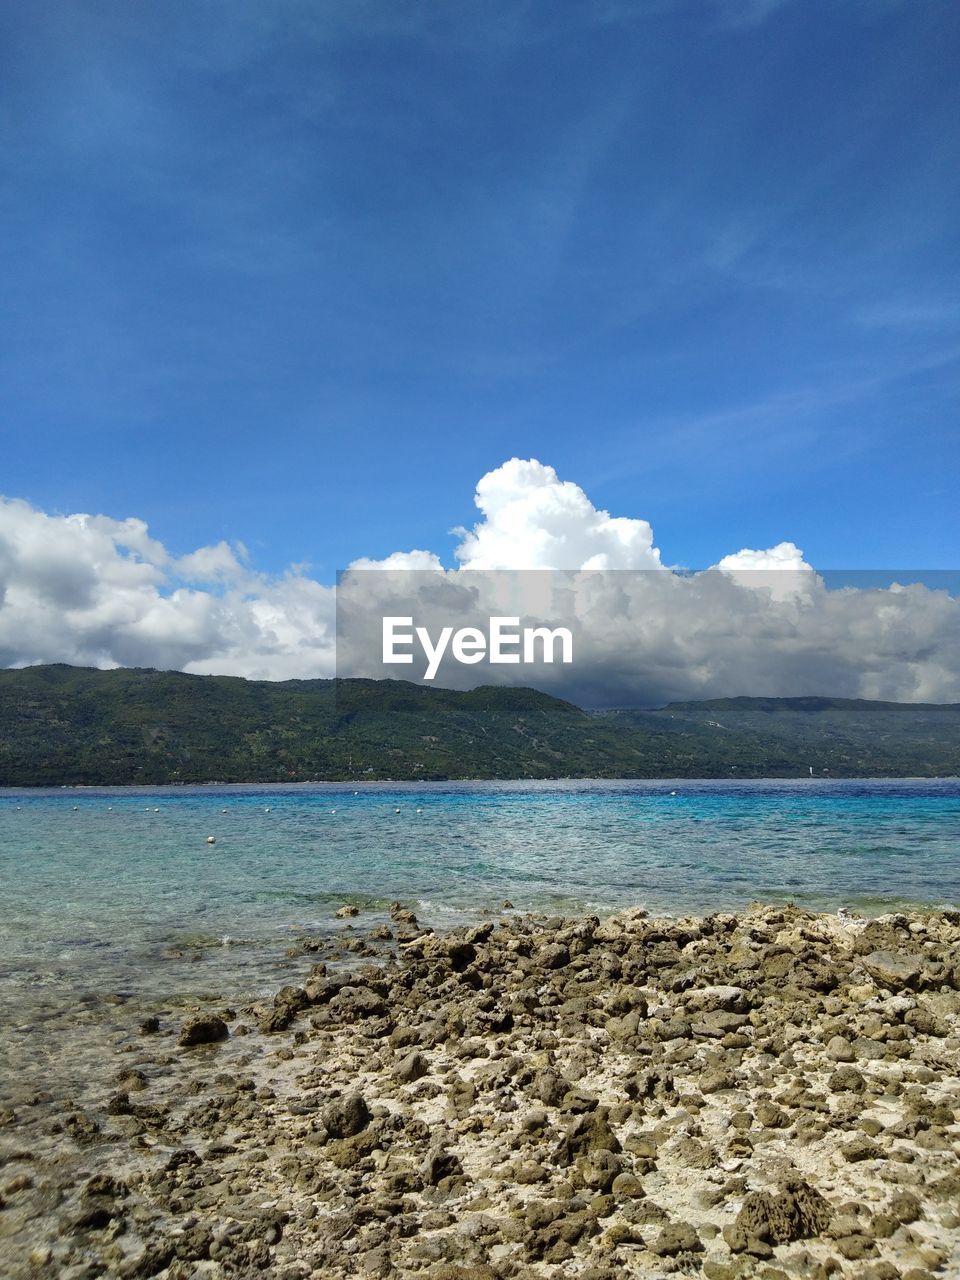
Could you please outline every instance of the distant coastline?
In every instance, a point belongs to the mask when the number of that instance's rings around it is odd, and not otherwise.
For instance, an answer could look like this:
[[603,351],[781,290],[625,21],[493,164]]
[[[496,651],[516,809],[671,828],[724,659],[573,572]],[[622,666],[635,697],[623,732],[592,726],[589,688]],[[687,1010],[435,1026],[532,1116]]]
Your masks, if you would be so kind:
[[913,704],[817,697],[791,698],[743,697],[676,703],[654,710],[587,711],[534,689],[486,686],[465,692],[394,681],[295,680],[281,683],[138,669],[93,670],[57,664],[0,671],[0,787],[252,784],[327,782],[515,781],[578,779],[932,778],[960,776],[960,704]]

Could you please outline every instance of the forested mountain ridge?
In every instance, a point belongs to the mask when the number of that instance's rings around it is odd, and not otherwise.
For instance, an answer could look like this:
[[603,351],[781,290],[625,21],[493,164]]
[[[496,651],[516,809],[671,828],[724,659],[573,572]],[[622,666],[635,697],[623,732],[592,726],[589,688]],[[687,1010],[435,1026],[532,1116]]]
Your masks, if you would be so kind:
[[960,774],[960,705],[919,705],[818,698],[738,698],[673,704],[657,710],[590,712],[531,689],[487,687],[461,693],[397,681],[325,680],[259,681],[138,669],[95,670],[50,664],[0,672],[0,785],[143,784],[202,782],[484,778],[809,776],[810,771],[838,776],[939,776]]

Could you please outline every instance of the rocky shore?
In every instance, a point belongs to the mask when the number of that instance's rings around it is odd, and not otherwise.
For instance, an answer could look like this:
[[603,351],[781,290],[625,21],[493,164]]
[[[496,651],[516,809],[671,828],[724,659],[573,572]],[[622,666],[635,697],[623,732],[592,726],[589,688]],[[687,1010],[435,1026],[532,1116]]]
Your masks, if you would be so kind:
[[25,1091],[0,1128],[0,1270],[10,1278],[167,1277],[419,1277],[436,1280],[701,1275],[708,1278],[917,1280],[960,1275],[960,912],[897,914],[870,920],[758,905],[738,915],[653,920],[638,910],[609,918],[549,919],[514,914],[441,934],[422,929],[408,909],[371,928],[347,906],[344,931],[303,958],[302,985],[284,987],[270,1003],[149,1017],[106,1050],[102,1087],[79,1100]]

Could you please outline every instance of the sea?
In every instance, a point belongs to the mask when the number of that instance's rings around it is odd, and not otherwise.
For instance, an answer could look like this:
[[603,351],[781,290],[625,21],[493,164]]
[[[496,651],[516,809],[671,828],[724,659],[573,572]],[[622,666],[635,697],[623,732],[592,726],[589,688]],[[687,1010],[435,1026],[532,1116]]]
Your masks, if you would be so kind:
[[[581,781],[348,785],[332,784],[0,790],[0,1034],[11,1071],[60,1059],[59,1070],[81,1063],[77,1029],[129,1026],[142,1010],[261,997],[306,974],[303,943],[387,921],[392,903],[401,902],[425,924],[440,927],[515,912],[602,915],[628,906],[668,915],[740,910],[754,900],[870,915],[920,907],[956,907],[960,901],[960,780],[802,780],[784,781]],[[361,909],[351,920],[336,917],[344,903]]]

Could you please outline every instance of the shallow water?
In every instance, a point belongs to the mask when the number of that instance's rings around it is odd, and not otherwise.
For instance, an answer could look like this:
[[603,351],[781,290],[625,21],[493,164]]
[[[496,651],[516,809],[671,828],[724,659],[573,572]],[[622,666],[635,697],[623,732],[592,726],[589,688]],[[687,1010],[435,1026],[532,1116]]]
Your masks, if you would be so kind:
[[432,924],[452,923],[509,900],[517,909],[560,913],[641,905],[658,914],[740,908],[751,900],[787,901],[832,911],[842,905],[872,914],[903,905],[955,905],[960,890],[960,780],[811,782],[591,782],[372,785],[361,789],[338,785],[0,791],[0,994],[41,988],[156,997],[214,987],[230,994],[268,989],[293,937],[332,929],[334,908],[347,900],[366,907],[358,927],[399,898]]
[[[956,905],[960,892],[960,781],[811,782],[600,782],[350,785],[0,791],[0,1028],[6,1077],[0,1072],[0,1103],[40,1087],[86,1094],[105,1045],[127,1042],[144,1010],[163,1012],[169,1026],[189,1004],[244,1000],[302,978],[313,960],[297,944],[344,930],[366,931],[399,899],[431,925],[453,924],[511,903],[518,911],[600,913],[633,904],[667,915],[741,908],[751,900],[788,901],[827,911],[843,906],[873,914],[900,907]],[[348,900],[364,908],[354,921],[336,921],[335,908]]]
[[[77,1108],[98,1117],[130,1068],[145,1067],[153,1088],[163,1072],[177,1098],[177,1031],[188,1008],[212,1004],[242,1008],[234,1030],[240,1032],[245,999],[303,979],[316,957],[302,946],[351,929],[361,938],[400,899],[425,922],[441,926],[501,910],[505,898],[519,911],[598,913],[633,904],[670,914],[741,908],[753,899],[789,901],[832,912],[842,905],[871,914],[906,906],[955,906],[960,895],[960,781],[816,782],[693,782],[477,784],[343,786],[217,787],[135,790],[0,791],[0,1159],[27,1160],[41,1178],[52,1169],[81,1182],[100,1160],[137,1161],[142,1155],[108,1134],[93,1153],[62,1134],[62,1118]],[[257,1036],[232,1035],[209,1063],[210,1070],[255,1069]],[[160,1035],[144,1041],[136,1028],[146,1012],[160,1015]],[[348,900],[364,907],[354,920],[336,920],[335,908]],[[52,1217],[23,1225],[28,1244],[44,1223],[55,1233],[57,1208]],[[0,1238],[0,1257],[14,1245]]]

